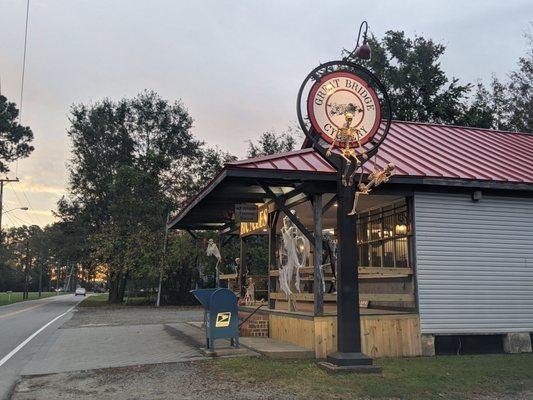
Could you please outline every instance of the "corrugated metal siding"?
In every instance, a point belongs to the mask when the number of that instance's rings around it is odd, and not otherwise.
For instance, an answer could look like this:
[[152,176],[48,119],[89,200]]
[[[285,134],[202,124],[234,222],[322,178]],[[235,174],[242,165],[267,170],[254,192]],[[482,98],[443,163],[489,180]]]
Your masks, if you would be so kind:
[[416,262],[421,328],[423,333],[496,333],[533,331],[533,198],[484,196],[480,202],[473,203],[469,194],[415,193]]

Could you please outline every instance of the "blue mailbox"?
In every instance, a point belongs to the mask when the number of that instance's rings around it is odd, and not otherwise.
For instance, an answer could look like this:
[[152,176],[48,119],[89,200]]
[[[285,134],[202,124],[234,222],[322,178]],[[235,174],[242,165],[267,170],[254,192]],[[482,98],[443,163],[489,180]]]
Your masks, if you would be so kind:
[[231,340],[231,345],[237,348],[239,347],[238,324],[237,298],[233,292],[225,288],[212,288],[210,289],[197,289],[191,291],[204,307],[204,321],[206,336],[207,348],[214,351],[215,349],[215,340],[223,338]]

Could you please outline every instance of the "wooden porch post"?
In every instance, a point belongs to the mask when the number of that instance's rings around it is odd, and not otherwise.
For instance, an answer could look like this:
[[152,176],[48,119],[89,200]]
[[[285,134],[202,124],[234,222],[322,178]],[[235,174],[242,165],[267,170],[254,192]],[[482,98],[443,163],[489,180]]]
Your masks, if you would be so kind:
[[240,298],[244,299],[245,294],[246,276],[245,271],[246,273],[246,265],[247,243],[245,238],[241,236],[240,243],[240,256],[239,275],[238,280],[239,284],[239,288]]
[[270,293],[276,291],[276,277],[270,276],[270,272],[273,268],[277,266],[277,262],[276,253],[277,244],[276,227],[280,211],[276,210],[269,214],[268,239],[268,245],[269,249],[268,258],[268,299],[269,309],[275,309],[275,299],[270,299]]
[[313,203],[314,237],[314,316],[322,316],[324,311],[324,301],[323,280],[322,267],[321,269],[322,259],[322,194],[315,194],[313,197]]

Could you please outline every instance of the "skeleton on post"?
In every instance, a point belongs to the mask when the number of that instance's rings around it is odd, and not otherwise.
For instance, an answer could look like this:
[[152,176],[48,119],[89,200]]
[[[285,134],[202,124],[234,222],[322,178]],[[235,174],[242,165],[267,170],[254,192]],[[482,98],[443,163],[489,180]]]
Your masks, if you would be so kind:
[[[362,177],[362,167],[368,156],[361,143],[360,137],[366,133],[364,128],[359,129],[351,126],[354,118],[353,112],[363,112],[351,103],[343,107],[335,104],[335,107],[331,109],[330,114],[338,114],[340,110],[344,110],[345,123],[333,135],[331,143],[326,153],[330,157],[338,141],[342,144],[338,147],[340,152],[340,156],[346,161],[346,165],[342,180],[343,186],[352,186],[354,183],[354,179],[359,169]],[[365,184],[360,180],[354,199],[352,209],[347,215],[355,215],[358,201],[360,195],[365,195],[369,193],[371,189],[389,180],[393,173],[395,167],[393,163],[388,163],[382,171],[375,166],[373,171],[369,176],[370,181]],[[350,175],[352,163],[354,164],[353,171]]]

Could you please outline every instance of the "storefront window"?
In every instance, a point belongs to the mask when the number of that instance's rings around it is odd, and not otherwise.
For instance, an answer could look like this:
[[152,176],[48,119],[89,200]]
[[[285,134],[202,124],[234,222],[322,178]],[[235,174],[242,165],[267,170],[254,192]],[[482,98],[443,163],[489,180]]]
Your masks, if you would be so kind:
[[403,200],[382,208],[370,210],[369,212],[359,214],[357,222],[357,233],[359,260],[359,267],[367,267],[404,268],[409,267],[409,241],[411,230],[411,226],[406,202]]

